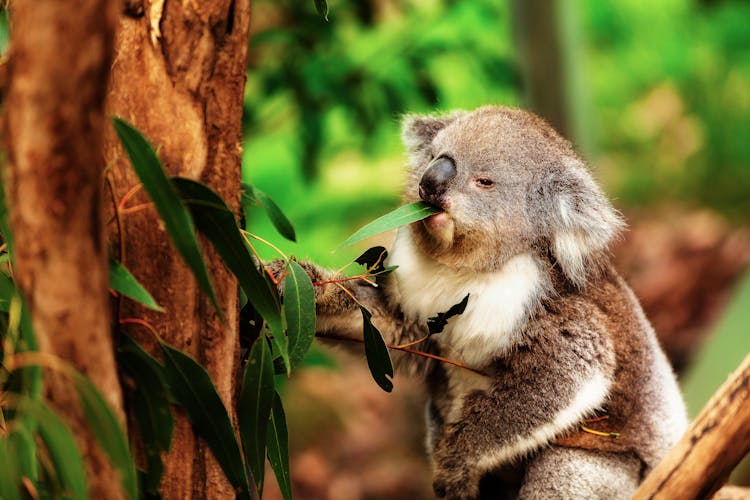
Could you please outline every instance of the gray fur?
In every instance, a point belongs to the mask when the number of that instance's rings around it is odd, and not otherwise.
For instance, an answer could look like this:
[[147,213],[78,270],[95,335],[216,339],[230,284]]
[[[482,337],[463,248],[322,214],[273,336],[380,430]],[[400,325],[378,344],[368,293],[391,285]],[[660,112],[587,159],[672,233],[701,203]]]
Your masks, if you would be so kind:
[[[393,352],[396,363],[423,378],[431,400],[428,410],[428,449],[433,463],[435,492],[449,498],[576,498],[628,497],[642,478],[677,440],[686,426],[685,411],[673,374],[637,301],[610,264],[607,247],[624,225],[568,142],[537,117],[525,111],[486,106],[473,112],[456,112],[445,116],[407,116],[403,131],[411,166],[403,201],[417,201],[420,181],[434,159],[450,158],[458,172],[446,182],[442,203],[445,213],[400,229],[388,263],[400,265],[377,289],[364,283],[346,282],[345,287],[373,313],[373,321],[389,344],[403,344],[426,336],[426,319],[472,293],[465,314],[451,319],[445,331],[421,343],[419,349],[467,364],[484,375],[416,356]],[[362,339],[362,325],[357,305],[338,286],[328,285],[317,289],[318,335]],[[602,432],[619,432],[618,439],[580,432],[583,420],[606,413],[608,419],[586,425]],[[331,277],[331,273],[306,263],[306,268],[315,280]]]

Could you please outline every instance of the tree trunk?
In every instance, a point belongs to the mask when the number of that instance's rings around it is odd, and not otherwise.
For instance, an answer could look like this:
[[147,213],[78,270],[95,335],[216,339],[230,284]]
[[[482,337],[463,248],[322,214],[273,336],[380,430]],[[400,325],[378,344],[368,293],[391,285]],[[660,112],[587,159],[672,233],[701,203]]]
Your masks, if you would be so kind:
[[[211,2],[148,0],[129,0],[120,19],[107,111],[131,122],[154,144],[168,174],[184,176],[201,181],[214,189],[236,212],[239,207],[241,152],[241,123],[251,0],[222,0]],[[116,221],[110,228],[117,255],[166,310],[163,314],[147,310],[127,300],[120,301],[119,319],[136,318],[148,321],[166,342],[190,354],[205,366],[233,417],[236,376],[239,368],[238,293],[237,283],[208,244],[202,245],[224,319],[220,318],[171,244],[152,206],[142,210],[130,213],[119,212]],[[196,438],[184,413],[175,407],[176,425],[171,450],[166,458],[162,492],[169,498],[203,497],[234,498],[234,493],[208,448]],[[111,129],[105,137],[105,157],[110,169],[114,205],[139,182]],[[149,201],[142,190],[126,203],[131,207]],[[153,339],[142,332],[137,340],[153,347]]]
[[[101,148],[107,78],[111,63],[116,15],[115,3],[107,0],[13,0],[12,5],[12,35],[9,71],[10,84],[6,95],[4,125],[8,162],[4,184],[9,202],[11,227],[15,237],[15,279],[25,297],[41,350],[68,361],[90,378],[123,421],[121,394],[114,360],[110,330],[107,253],[102,212],[102,170]],[[121,498],[121,492],[116,474],[99,448],[84,419],[72,384],[57,374],[44,378],[47,396],[52,405],[64,416],[75,434],[89,473],[90,496],[94,498]]]

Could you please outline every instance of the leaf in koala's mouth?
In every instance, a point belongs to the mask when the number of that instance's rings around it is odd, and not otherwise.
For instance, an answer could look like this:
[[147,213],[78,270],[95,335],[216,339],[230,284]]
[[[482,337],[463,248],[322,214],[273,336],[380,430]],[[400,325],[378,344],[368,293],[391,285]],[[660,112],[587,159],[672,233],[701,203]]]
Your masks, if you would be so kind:
[[419,201],[402,206],[382,216],[359,229],[340,245],[337,249],[348,246],[374,235],[416,222],[443,211],[443,210],[425,202]]

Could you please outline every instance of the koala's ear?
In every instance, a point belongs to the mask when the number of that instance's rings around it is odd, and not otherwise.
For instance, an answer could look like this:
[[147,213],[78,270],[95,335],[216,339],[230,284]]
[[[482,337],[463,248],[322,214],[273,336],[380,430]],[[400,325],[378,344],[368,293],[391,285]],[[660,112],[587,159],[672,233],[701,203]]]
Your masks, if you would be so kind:
[[612,206],[583,164],[577,160],[569,160],[560,174],[553,179],[551,189],[553,203],[551,244],[553,253],[563,272],[573,284],[580,287],[585,284],[590,273],[599,269],[602,259],[606,259],[608,246],[613,239],[624,227],[624,223],[620,215]]
[[402,140],[408,151],[411,154],[417,153],[430,144],[438,132],[466,112],[462,111],[457,111],[444,115],[405,115],[402,122]]

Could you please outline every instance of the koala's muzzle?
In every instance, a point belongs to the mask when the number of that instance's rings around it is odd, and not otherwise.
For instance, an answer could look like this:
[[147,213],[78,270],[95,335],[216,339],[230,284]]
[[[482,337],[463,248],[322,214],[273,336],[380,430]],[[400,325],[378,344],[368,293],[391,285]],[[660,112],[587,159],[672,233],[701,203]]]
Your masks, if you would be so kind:
[[457,172],[454,161],[450,158],[441,156],[436,159],[430,164],[420,180],[419,187],[419,195],[421,199],[429,203],[443,208],[443,196],[447,190],[448,182],[456,176]]

